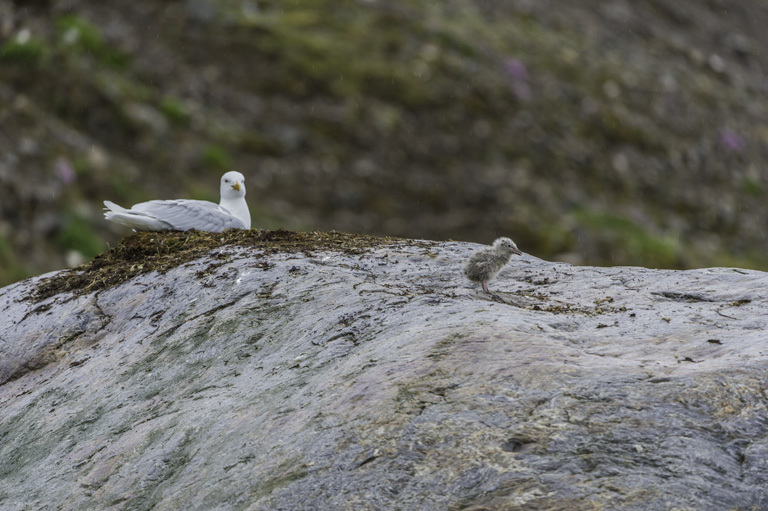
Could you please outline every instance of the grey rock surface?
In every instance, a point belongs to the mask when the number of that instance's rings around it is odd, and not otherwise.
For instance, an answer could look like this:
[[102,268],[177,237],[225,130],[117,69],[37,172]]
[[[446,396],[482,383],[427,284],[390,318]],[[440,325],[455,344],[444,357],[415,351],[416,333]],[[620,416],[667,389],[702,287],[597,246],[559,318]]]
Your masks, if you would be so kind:
[[495,279],[493,296],[482,293],[461,275],[462,265],[478,245],[463,243],[385,245],[356,256],[332,252],[275,254],[244,248],[231,248],[227,262],[212,265],[206,257],[164,273],[140,276],[122,285],[79,297],[62,293],[36,305],[26,301],[37,281],[28,280],[0,290],[0,509],[313,510],[768,510],[768,316],[768,273],[727,268],[669,271],[624,267],[598,268],[555,264],[526,255],[514,259]]

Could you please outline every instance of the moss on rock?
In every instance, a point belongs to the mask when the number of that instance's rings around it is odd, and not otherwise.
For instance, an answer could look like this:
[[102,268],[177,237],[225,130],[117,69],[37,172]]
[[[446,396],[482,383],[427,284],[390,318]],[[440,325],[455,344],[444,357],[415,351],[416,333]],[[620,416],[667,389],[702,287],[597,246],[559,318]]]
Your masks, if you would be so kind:
[[97,256],[91,261],[77,268],[60,272],[39,282],[29,299],[35,303],[61,293],[70,292],[79,295],[113,287],[140,275],[154,271],[165,272],[180,265],[206,256],[225,259],[229,255],[215,250],[227,247],[246,247],[273,254],[283,252],[298,252],[309,254],[318,251],[333,251],[348,254],[361,254],[378,246],[409,243],[433,246],[433,242],[407,240],[399,238],[362,235],[337,232],[302,232],[229,229],[221,233],[204,232],[194,230],[182,232],[138,232],[125,238],[115,247]]

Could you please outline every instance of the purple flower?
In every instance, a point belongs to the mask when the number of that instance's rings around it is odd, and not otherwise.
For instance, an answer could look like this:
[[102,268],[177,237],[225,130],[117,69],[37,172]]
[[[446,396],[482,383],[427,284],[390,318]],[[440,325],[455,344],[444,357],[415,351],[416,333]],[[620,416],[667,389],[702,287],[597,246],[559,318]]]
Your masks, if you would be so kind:
[[66,185],[72,184],[76,179],[76,174],[70,162],[67,158],[63,157],[58,157],[55,162],[55,167],[56,173],[60,180]]
[[746,147],[746,143],[743,137],[734,131],[728,128],[722,128],[720,131],[720,142],[726,150],[733,152],[743,152]]
[[505,63],[505,68],[510,77],[517,80],[527,80],[528,76],[527,68],[523,62],[515,58],[508,58]]
[[518,59],[514,58],[508,58],[505,62],[504,66],[506,72],[509,77],[511,82],[510,86],[513,93],[519,100],[529,100],[532,96],[530,88],[528,84],[528,72],[524,63]]

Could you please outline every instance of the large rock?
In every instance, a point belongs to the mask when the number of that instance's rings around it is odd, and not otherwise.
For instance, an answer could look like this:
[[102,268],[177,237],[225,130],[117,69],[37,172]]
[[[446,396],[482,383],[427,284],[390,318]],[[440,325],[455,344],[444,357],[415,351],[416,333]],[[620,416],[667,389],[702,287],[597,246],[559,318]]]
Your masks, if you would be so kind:
[[583,267],[555,264],[527,255],[514,259],[483,294],[461,276],[461,265],[478,245],[369,238],[331,234],[252,233],[238,235],[140,234],[126,239],[121,246],[82,269],[11,285],[0,292],[0,509],[278,510],[317,509],[534,510],[759,510],[768,508],[768,351],[766,305],[768,274],[724,267],[689,271]]

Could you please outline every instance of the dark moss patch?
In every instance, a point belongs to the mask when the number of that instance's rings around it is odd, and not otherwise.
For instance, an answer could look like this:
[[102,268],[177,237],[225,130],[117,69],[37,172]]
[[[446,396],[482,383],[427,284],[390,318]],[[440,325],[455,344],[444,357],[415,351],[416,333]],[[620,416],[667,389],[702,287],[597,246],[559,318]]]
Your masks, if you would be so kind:
[[22,66],[35,67],[44,63],[49,55],[49,49],[44,42],[36,38],[30,38],[25,41],[19,41],[18,38],[7,42],[0,47],[0,62],[7,64],[14,64]]
[[584,315],[592,317],[607,314],[622,313],[628,311],[625,306],[618,306],[605,305],[613,302],[613,298],[609,297],[595,301],[595,307],[589,307],[571,303],[561,302],[554,300],[555,304],[545,304],[551,300],[547,295],[537,294],[532,294],[524,292],[518,292],[517,295],[521,296],[532,297],[541,302],[524,307],[528,310],[546,312],[554,314]]
[[180,125],[187,125],[190,119],[190,114],[185,106],[179,99],[171,97],[165,97],[160,102],[158,106],[160,111],[173,123]]
[[60,272],[54,276],[41,281],[28,299],[35,303],[60,293],[69,292],[79,295],[110,288],[123,283],[139,275],[154,271],[165,272],[182,264],[204,257],[225,258],[229,257],[215,250],[224,247],[249,247],[270,254],[285,252],[302,252],[310,256],[313,251],[334,251],[352,255],[361,254],[372,248],[384,245],[417,243],[432,246],[433,242],[428,242],[336,232],[297,232],[278,230],[273,231],[233,229],[218,233],[196,231],[176,232],[139,232],[125,238],[114,248],[97,256],[91,261],[77,268]]
[[215,144],[208,144],[203,149],[201,155],[201,159],[204,164],[211,167],[221,170],[232,168],[232,158],[226,149]]
[[80,54],[86,54],[95,57],[99,62],[107,64],[115,68],[122,69],[126,68],[130,62],[130,56],[112,47],[106,43],[99,28],[86,20],[75,15],[69,14],[61,17],[55,22],[59,33],[60,49],[62,45],[67,51]]

